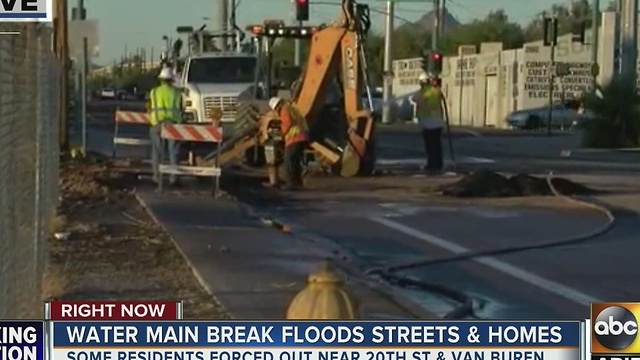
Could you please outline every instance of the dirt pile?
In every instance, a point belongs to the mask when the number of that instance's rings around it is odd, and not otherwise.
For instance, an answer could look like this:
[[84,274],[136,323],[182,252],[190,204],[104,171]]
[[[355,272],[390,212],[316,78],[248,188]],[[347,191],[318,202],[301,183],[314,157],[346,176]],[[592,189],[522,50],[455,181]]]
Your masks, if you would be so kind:
[[[527,174],[519,174],[508,177],[492,171],[486,170],[481,170],[465,176],[458,181],[452,184],[443,185],[439,189],[444,196],[464,198],[481,197],[511,197],[534,196],[549,196],[554,194],[546,178],[532,176]],[[563,178],[552,178],[551,183],[555,190],[562,195],[570,196],[577,195],[587,195],[596,193],[596,191],[585,186]]]
[[119,173],[109,161],[93,160],[68,160],[61,165],[60,192],[61,204],[58,211],[54,233],[68,236],[52,236],[50,242],[50,258],[43,285],[43,295],[46,299],[75,300],[107,300],[180,299],[185,301],[185,315],[190,318],[222,318],[227,317],[213,298],[204,291],[167,233],[154,222],[135,197],[135,187],[139,185],[136,175]]
[[108,162],[97,160],[71,160],[65,162],[61,168],[59,183],[59,188],[61,200],[61,210],[66,213],[73,213],[87,208],[92,208],[102,203],[115,203],[130,194],[130,190],[128,184],[132,184],[131,179],[126,178],[124,175],[116,173]]

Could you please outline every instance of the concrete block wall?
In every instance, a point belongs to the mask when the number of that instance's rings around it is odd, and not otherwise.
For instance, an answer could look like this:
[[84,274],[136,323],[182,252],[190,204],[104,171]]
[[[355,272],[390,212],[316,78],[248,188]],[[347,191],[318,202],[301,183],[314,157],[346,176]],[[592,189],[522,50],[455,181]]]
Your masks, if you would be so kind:
[[[480,127],[506,127],[504,120],[509,113],[516,110],[545,106],[548,102],[550,86],[549,78],[550,48],[543,46],[542,41],[525,44],[521,49],[502,50],[502,43],[483,43],[478,50],[473,46],[461,46],[457,56],[444,57],[442,79],[452,124]],[[568,63],[571,74],[562,78],[556,78],[553,85],[553,96],[557,100],[574,98],[591,89],[591,46],[572,42],[571,35],[566,35],[559,38],[555,53],[555,62]],[[606,11],[602,16],[601,30],[599,36],[598,62],[600,67],[599,84],[608,81],[615,72],[616,35],[616,13]],[[417,79],[420,72],[420,58],[414,58],[394,61],[394,77],[393,90],[395,96],[402,96],[418,89]],[[587,31],[587,44],[591,43],[591,32]]]

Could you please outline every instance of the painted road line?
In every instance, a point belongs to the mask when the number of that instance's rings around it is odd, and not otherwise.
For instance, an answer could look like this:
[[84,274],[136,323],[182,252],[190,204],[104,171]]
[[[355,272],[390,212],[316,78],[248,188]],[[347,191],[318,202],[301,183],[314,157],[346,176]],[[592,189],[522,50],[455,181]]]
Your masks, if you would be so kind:
[[[539,276],[533,273],[492,257],[484,257],[472,258],[471,260],[484,265],[498,271],[549,292],[581,305],[587,305],[603,301],[589,295],[567,286]],[[451,252],[456,255],[463,255],[472,253],[472,250],[461,246],[453,242],[418,230],[390,219],[378,217],[371,217],[370,220],[429,244]]]
[[[406,158],[404,159],[378,159],[376,162],[377,165],[386,166],[423,166],[426,162],[426,158]],[[492,164],[497,161],[490,159],[486,158],[472,157],[461,157],[456,159],[456,163],[477,164]],[[452,163],[451,159],[445,159],[445,163]]]

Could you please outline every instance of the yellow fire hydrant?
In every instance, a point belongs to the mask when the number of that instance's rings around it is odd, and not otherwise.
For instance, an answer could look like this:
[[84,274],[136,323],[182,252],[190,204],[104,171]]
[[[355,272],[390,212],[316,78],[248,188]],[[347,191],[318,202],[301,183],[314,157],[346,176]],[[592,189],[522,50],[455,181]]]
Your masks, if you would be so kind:
[[288,308],[286,318],[290,320],[342,320],[357,319],[359,316],[357,308],[357,303],[346,290],[344,287],[344,280],[325,261],[319,269],[308,277],[308,285],[296,295]]

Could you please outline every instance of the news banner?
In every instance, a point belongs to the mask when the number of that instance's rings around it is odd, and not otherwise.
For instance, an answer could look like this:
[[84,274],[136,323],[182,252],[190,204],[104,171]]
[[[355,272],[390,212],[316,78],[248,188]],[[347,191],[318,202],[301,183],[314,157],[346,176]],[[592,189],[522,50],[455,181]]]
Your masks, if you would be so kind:
[[640,360],[640,341],[637,337],[640,303],[601,303],[592,305],[591,319],[568,321],[549,320],[545,321],[328,321],[188,321],[182,319],[182,302],[63,302],[58,301],[45,304],[45,321],[2,321],[0,328],[0,360]]

